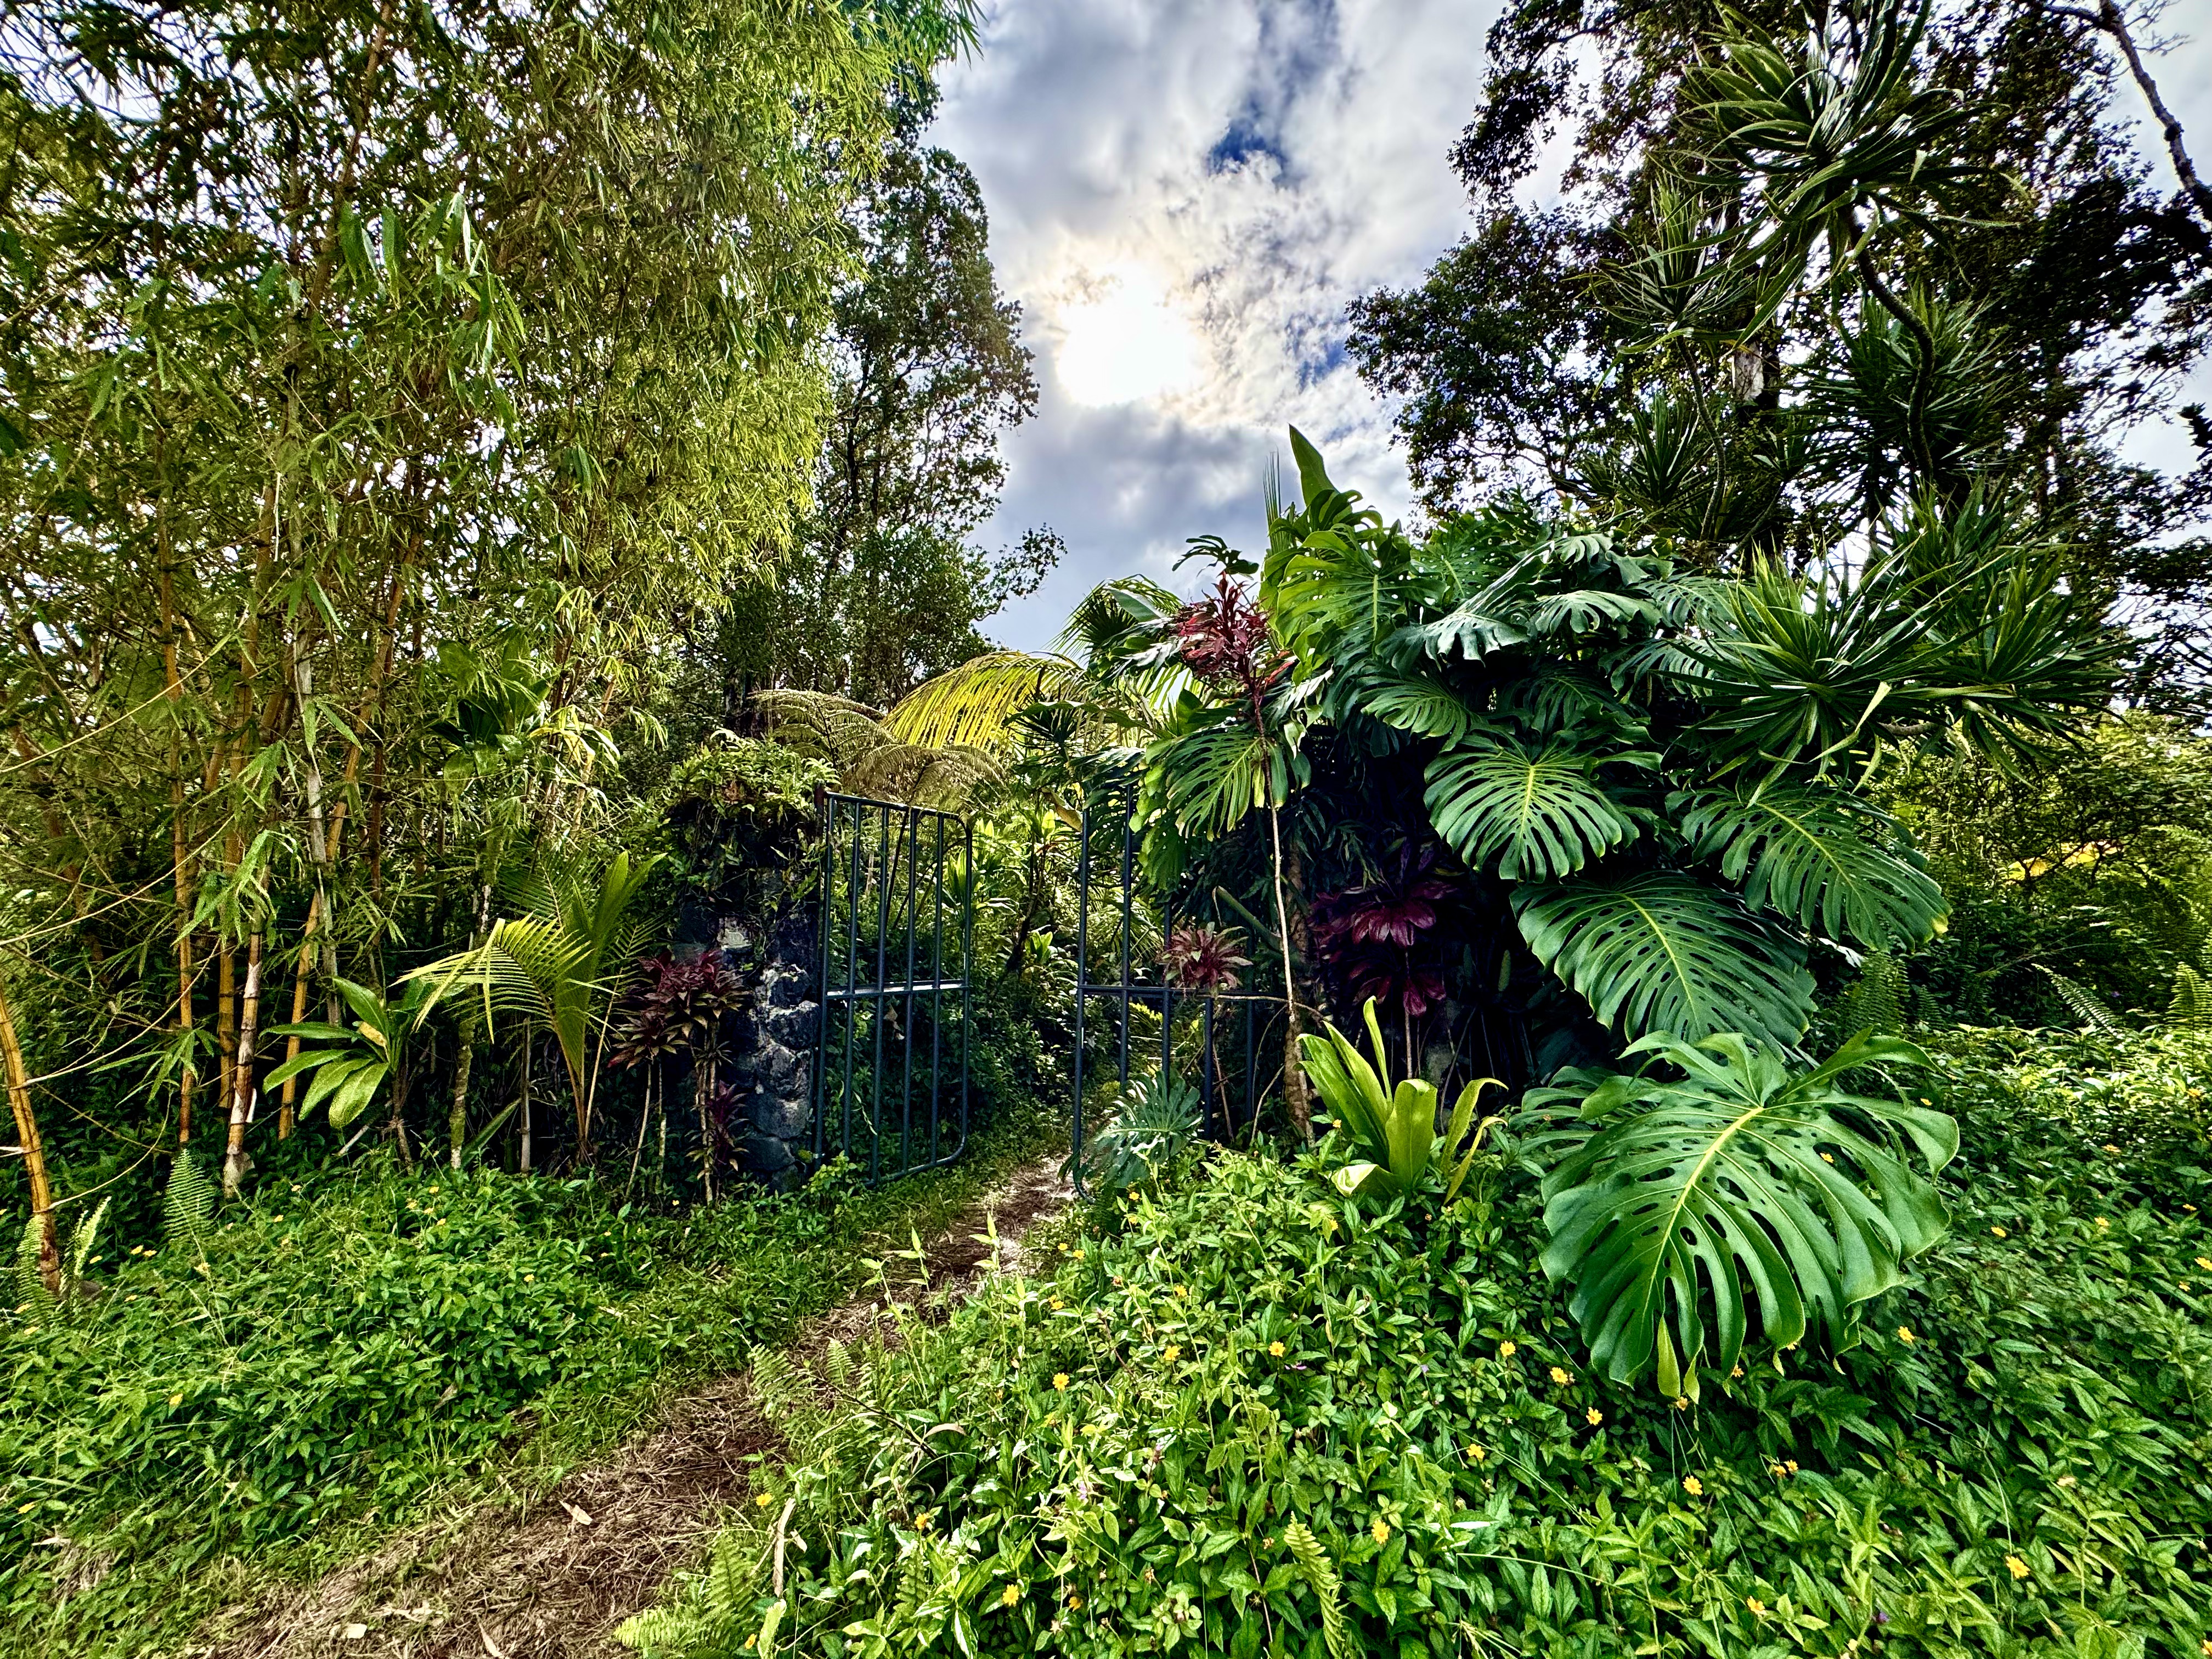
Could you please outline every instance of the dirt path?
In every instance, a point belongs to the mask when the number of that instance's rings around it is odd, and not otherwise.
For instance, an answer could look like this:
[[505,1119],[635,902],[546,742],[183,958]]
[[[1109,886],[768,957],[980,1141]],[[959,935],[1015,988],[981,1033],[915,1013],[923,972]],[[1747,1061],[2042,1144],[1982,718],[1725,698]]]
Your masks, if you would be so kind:
[[[617,1625],[653,1601],[664,1580],[696,1560],[723,1515],[749,1492],[748,1456],[773,1449],[777,1438],[755,1403],[747,1377],[723,1377],[678,1402],[655,1431],[570,1474],[549,1493],[530,1501],[492,1505],[398,1534],[381,1553],[228,1614],[185,1651],[195,1659],[601,1659],[625,1652],[611,1638]],[[1053,1158],[1027,1165],[969,1208],[941,1237],[925,1241],[930,1292],[946,1300],[966,1294],[988,1270],[988,1247],[975,1239],[994,1215],[1006,1265],[1018,1264],[1019,1241],[1033,1221],[1063,1208],[1071,1196]],[[853,1336],[872,1322],[877,1304],[862,1298],[811,1321],[794,1347],[802,1352]]]

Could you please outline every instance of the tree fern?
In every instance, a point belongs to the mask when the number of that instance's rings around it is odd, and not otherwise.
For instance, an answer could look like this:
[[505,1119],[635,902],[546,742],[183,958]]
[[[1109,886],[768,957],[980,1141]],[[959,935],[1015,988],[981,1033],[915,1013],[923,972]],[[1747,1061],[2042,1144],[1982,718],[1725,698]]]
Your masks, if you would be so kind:
[[1066,694],[1081,678],[1081,666],[1067,657],[1011,651],[987,652],[927,680],[894,706],[880,724],[888,735],[900,744],[940,748],[950,746],[993,747],[1009,742],[1011,717],[1030,703]]
[[216,1200],[216,1191],[191,1149],[180,1149],[176,1157],[165,1189],[163,1212],[164,1237],[172,1247],[188,1247],[196,1256],[204,1260],[211,1233],[210,1224]]
[[1352,1659],[1354,1645],[1342,1606],[1339,1577],[1324,1548],[1304,1522],[1292,1521],[1285,1527],[1284,1538],[1299,1572],[1316,1595],[1320,1607],[1324,1642],[1331,1659]]

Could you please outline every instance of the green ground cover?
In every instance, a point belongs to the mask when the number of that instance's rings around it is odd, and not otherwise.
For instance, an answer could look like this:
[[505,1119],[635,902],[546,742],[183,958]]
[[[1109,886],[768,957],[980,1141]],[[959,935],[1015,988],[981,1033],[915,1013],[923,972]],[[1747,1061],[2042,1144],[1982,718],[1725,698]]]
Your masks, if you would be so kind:
[[2077,1039],[1958,1033],[1943,1040],[1938,1086],[1961,1121],[1962,1152],[1941,1181],[1952,1231],[1863,1316],[1864,1340],[1845,1352],[1747,1351],[1738,1375],[1707,1375],[1696,1403],[1591,1375],[1564,1295],[1535,1265],[1544,1233],[1532,1178],[1500,1161],[1445,1208],[1436,1189],[1378,1206],[1340,1197],[1315,1164],[1225,1154],[1132,1209],[1118,1234],[1069,1232],[1048,1274],[1000,1277],[939,1330],[917,1321],[892,1351],[829,1357],[834,1406],[769,1366],[795,1455],[753,1520],[723,1536],[711,1567],[627,1633],[647,1653],[671,1655],[1194,1651],[1340,1659],[1353,1653],[1547,1655],[2201,1655],[2212,1632],[2212,1237],[2202,1133],[2185,1121],[2112,1109],[2111,1048],[2094,1067]]
[[609,1182],[520,1178],[491,1170],[401,1172],[382,1158],[298,1184],[273,1182],[222,1213],[201,1263],[188,1243],[131,1247],[119,1265],[94,1266],[97,1299],[0,1327],[0,1653],[120,1654],[162,1649],[212,1608],[280,1577],[304,1578],[388,1537],[392,1529],[489,1489],[542,1486],[638,1425],[687,1383],[743,1365],[756,1345],[785,1340],[803,1319],[853,1293],[871,1237],[939,1228],[987,1186],[1063,1132],[1036,1115],[1011,1113],[955,1167],[867,1192],[833,1169],[800,1194],[744,1196],[672,1214],[623,1206]]

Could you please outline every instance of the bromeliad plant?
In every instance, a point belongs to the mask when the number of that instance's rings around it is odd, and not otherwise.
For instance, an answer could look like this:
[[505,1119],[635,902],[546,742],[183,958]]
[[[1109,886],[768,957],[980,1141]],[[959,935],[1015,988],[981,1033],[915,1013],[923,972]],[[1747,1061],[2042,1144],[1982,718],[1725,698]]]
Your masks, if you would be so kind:
[[1547,1275],[1574,1285],[1571,1304],[1595,1364],[1620,1382],[1650,1370],[1666,1395],[1698,1398],[1700,1364],[1732,1370],[1747,1342],[1753,1304],[1765,1340],[1779,1349],[1797,1344],[1814,1326],[1836,1352],[1856,1341],[1856,1310],[1902,1281],[1901,1265],[1941,1239],[1948,1219],[1933,1186],[1911,1166],[1915,1154],[1934,1175],[1956,1155],[1959,1132],[1948,1114],[1902,1098],[1856,1091],[1848,1084],[1888,1066],[1927,1065],[1922,1051],[1899,1038],[1861,1032],[1814,1070],[1798,1070],[1782,1050],[1729,1033],[1693,1043],[1662,1033],[1630,1045],[1628,1055],[1649,1057],[1635,1074],[1578,1071],[1527,1096],[1517,1127],[1524,1152],[1541,1165],[1549,1244],[1540,1259]]
[[1304,1036],[1301,1047],[1305,1073],[1353,1157],[1331,1174],[1331,1181],[1341,1193],[1400,1196],[1415,1190],[1432,1167],[1458,1158],[1446,1181],[1443,1200],[1449,1205],[1464,1183],[1486,1131],[1500,1121],[1496,1115],[1474,1121],[1482,1089],[1500,1084],[1493,1078],[1477,1079],[1465,1085],[1441,1136],[1437,1130],[1439,1093],[1436,1085],[1413,1076],[1389,1082],[1389,1061],[1372,997],[1362,1010],[1375,1056],[1372,1065],[1333,1024],[1325,1025],[1326,1036]]

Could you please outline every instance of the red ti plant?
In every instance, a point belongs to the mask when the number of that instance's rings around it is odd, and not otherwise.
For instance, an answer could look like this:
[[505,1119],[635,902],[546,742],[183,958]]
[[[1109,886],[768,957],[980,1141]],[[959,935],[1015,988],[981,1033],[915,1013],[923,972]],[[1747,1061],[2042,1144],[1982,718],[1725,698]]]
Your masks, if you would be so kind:
[[1373,997],[1379,1007],[1397,1012],[1405,1036],[1407,1071],[1415,1068],[1414,1023],[1445,1000],[1449,954],[1457,942],[1449,924],[1458,908],[1461,884],[1438,870],[1439,849],[1401,842],[1370,882],[1315,900],[1312,933],[1316,951],[1349,1003],[1356,1007]]
[[1240,969],[1251,965],[1251,959],[1241,953],[1242,940],[1235,932],[1209,924],[1186,922],[1172,929],[1162,951],[1162,960],[1170,983],[1177,988],[1210,996],[1236,991],[1241,982]]
[[745,988],[719,951],[708,951],[689,962],[678,961],[665,951],[640,962],[645,977],[618,1031],[609,1064],[618,1067],[647,1064],[647,1092],[629,1177],[634,1182],[654,1104],[660,1105],[660,1164],[665,1170],[667,1125],[662,1060],[691,1052],[699,1055],[695,1086],[699,1112],[706,1196],[713,1200],[714,1141],[709,1103],[729,1091],[717,1087],[722,1017],[743,1006]]
[[1285,751],[1292,746],[1279,720],[1270,718],[1267,694],[1285,680],[1293,659],[1274,641],[1267,614],[1246,589],[1224,571],[1212,592],[1186,605],[1175,620],[1178,659],[1191,673],[1224,702],[1236,708],[1252,734],[1259,786],[1255,793],[1267,810],[1271,840],[1273,882],[1282,961],[1285,1012],[1285,1088],[1289,1116],[1301,1135],[1310,1139],[1310,1105],[1297,1045],[1303,1029],[1291,955],[1280,826]]

